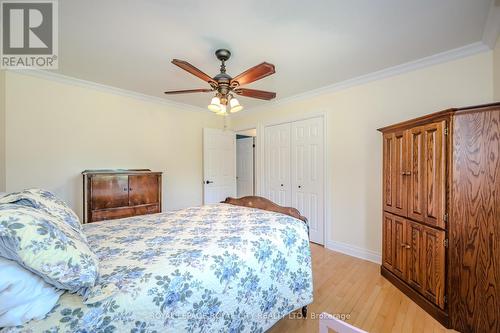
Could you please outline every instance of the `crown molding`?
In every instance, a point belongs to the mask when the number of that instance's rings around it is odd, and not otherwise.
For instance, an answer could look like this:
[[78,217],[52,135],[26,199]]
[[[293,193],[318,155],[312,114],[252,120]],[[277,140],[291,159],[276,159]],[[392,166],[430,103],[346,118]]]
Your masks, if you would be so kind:
[[61,74],[38,69],[7,69],[6,71],[15,73],[34,77],[71,85],[92,89],[117,95],[166,106],[178,109],[195,112],[202,112],[206,113],[210,111],[203,108],[158,97],[144,94],[124,89],[72,77]]
[[[413,61],[391,67],[360,76],[330,85],[319,88],[280,99],[270,103],[259,105],[255,107],[247,109],[247,113],[267,109],[300,101],[321,95],[335,92],[383,79],[435,65],[448,62],[492,50],[488,46],[481,41],[426,57]],[[231,116],[236,118],[244,115],[242,113]]]
[[500,0],[492,0],[491,5],[486,22],[483,32],[482,40],[484,44],[486,44],[490,49],[494,49],[497,41],[500,34]]

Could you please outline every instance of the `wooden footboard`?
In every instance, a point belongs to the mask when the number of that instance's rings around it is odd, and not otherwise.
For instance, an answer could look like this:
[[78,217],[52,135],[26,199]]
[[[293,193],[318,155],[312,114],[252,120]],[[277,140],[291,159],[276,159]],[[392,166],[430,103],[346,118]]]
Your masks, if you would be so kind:
[[277,204],[265,198],[257,196],[245,196],[247,197],[235,198],[229,197],[224,201],[222,203],[230,204],[234,205],[254,208],[281,213],[301,220],[307,224],[307,218],[301,215],[297,209],[290,207],[284,207]]

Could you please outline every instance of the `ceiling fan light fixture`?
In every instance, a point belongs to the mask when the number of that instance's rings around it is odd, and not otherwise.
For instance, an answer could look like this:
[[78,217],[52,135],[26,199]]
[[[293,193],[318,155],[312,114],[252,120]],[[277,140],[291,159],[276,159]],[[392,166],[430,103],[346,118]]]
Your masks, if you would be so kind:
[[211,104],[208,105],[208,109],[213,112],[215,112],[217,113],[222,111],[222,107],[220,103],[220,99],[217,97],[213,97],[211,101]]
[[235,113],[244,109],[244,108],[239,102],[236,98],[232,98],[230,101],[230,113]]
[[215,114],[223,116],[227,115],[227,110],[226,105],[222,104],[220,106],[220,111]]

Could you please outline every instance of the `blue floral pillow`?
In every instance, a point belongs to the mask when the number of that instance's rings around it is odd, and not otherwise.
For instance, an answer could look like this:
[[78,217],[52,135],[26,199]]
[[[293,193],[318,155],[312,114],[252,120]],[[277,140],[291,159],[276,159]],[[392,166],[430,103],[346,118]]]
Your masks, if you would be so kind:
[[32,207],[43,211],[57,218],[62,220],[77,230],[81,230],[81,224],[78,217],[70,207],[63,201],[58,198],[50,191],[39,189],[28,189],[21,192],[12,193],[0,198],[0,204],[13,203]]
[[22,266],[40,276],[47,282],[58,288],[80,293],[84,293],[88,287],[93,287],[98,277],[98,260],[95,254],[91,251],[83,234],[62,221],[40,210],[26,206],[14,204],[1,204],[0,209],[0,256],[17,262]]

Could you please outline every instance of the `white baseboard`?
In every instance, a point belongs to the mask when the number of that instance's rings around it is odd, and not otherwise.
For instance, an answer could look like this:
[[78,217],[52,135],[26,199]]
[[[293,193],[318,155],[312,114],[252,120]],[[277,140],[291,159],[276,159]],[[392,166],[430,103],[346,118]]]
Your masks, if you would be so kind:
[[331,240],[326,241],[326,248],[330,250],[342,253],[351,256],[362,259],[379,264],[381,264],[381,254],[375,251],[370,250],[344,243]]

